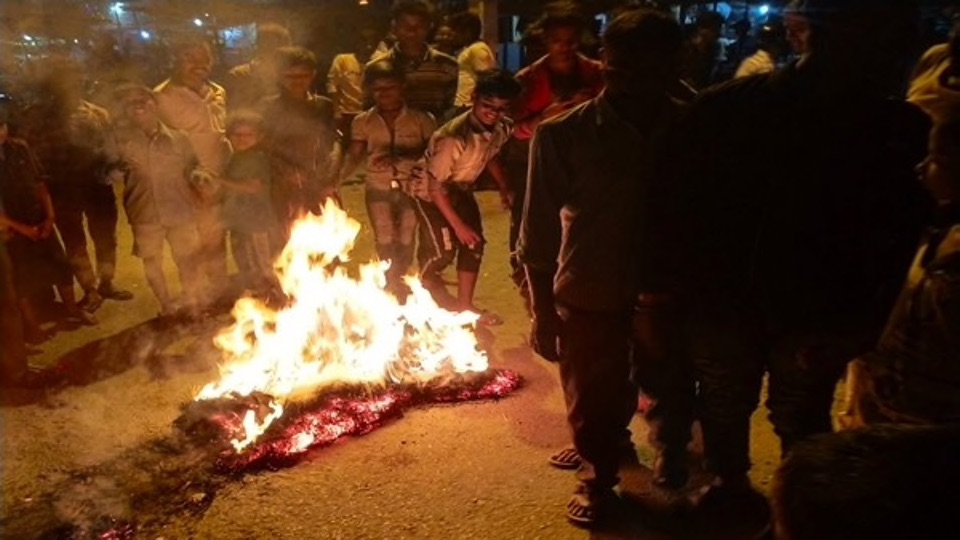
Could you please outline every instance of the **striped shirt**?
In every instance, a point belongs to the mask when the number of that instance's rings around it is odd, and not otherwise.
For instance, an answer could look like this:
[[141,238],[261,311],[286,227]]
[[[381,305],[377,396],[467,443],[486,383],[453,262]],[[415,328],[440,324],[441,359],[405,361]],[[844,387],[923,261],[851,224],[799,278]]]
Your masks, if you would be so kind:
[[366,65],[368,66],[378,61],[386,60],[400,67],[405,75],[405,100],[408,106],[431,113],[437,118],[443,118],[447,111],[453,108],[457,91],[459,66],[457,60],[428,46],[422,58],[412,60],[407,58],[395,46],[386,53],[375,57]]

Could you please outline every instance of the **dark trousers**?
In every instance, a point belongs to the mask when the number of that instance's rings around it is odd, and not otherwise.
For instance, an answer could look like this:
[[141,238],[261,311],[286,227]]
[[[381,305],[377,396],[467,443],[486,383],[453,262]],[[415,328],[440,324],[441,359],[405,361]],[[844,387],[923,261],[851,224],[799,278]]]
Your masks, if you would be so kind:
[[15,381],[27,371],[27,363],[22,323],[13,282],[13,272],[12,265],[7,253],[5,244],[0,240],[0,381]]
[[650,393],[656,405],[648,412],[653,442],[661,451],[684,451],[689,440],[692,420],[693,381],[670,380],[690,371],[685,369],[671,369],[660,362],[670,361],[654,351],[661,347],[639,346],[635,329],[631,310],[603,312],[581,310],[567,306],[559,306],[558,310],[562,322],[559,343],[561,378],[574,445],[584,461],[576,476],[589,491],[601,491],[612,488],[619,482],[618,471],[625,436],[629,437],[629,424],[637,408],[639,387]]
[[[455,259],[458,272],[478,272],[481,264],[483,252],[483,243],[472,248],[461,244],[453,229],[435,204],[417,198],[414,202],[417,210],[419,244],[417,256],[420,267],[420,279],[428,289],[442,283],[441,274]],[[482,237],[483,233],[481,214],[473,192],[452,188],[447,192],[453,209],[464,222]]]
[[848,363],[866,342],[859,333],[820,332],[772,329],[757,316],[732,310],[699,311],[689,320],[691,352],[700,389],[700,412],[707,468],[721,477],[735,477],[745,474],[750,468],[750,419],[758,404],[763,375],[769,373],[767,406],[770,420],[781,442],[781,450],[785,455],[794,444],[813,435],[832,431],[831,411],[836,386]]
[[[116,199],[112,186],[90,182],[81,186],[62,188],[55,188],[52,194],[56,209],[56,224],[62,240],[73,272],[82,289],[88,291],[97,288],[99,278],[100,283],[110,283],[115,276],[117,247],[116,230],[118,219],[118,211]],[[87,250],[87,237],[84,227],[84,218],[94,245],[97,268],[95,272]]]

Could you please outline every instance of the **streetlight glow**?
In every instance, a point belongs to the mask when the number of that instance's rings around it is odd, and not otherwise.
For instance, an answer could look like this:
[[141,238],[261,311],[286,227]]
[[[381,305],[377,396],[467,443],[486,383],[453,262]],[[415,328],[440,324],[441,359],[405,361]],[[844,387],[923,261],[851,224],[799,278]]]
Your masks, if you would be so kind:
[[151,36],[149,32],[145,30],[141,30],[140,32],[140,36],[145,40],[150,39]]
[[760,15],[767,15],[770,9],[770,6],[766,4],[759,6],[759,11]]
[[196,17],[193,21],[193,24],[198,27],[199,27],[203,26],[203,22],[201,19],[197,18]]
[[114,13],[115,14],[120,14],[123,10],[123,4],[119,2],[115,3],[110,6],[110,11]]
[[23,37],[24,40],[27,41],[33,41],[33,38],[29,35],[24,34]]

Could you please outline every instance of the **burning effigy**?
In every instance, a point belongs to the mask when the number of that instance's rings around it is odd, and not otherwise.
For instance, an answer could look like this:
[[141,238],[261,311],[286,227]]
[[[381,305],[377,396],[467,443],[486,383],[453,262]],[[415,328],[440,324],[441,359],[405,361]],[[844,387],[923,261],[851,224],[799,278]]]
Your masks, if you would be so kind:
[[410,292],[402,302],[388,290],[386,274],[390,261],[375,261],[359,265],[357,275],[351,275],[346,266],[361,226],[333,201],[328,201],[319,215],[309,215],[297,222],[276,264],[278,282],[288,301],[276,309],[255,298],[241,298],[233,309],[234,323],[214,338],[223,355],[220,379],[203,386],[175,423],[183,433],[221,450],[217,461],[221,469],[231,471],[293,463],[310,448],[327,445],[341,437],[366,433],[413,406],[503,397],[521,385],[520,375],[506,370],[490,370],[487,354],[479,347],[475,330],[478,313],[454,312],[441,308],[413,276],[404,279]]

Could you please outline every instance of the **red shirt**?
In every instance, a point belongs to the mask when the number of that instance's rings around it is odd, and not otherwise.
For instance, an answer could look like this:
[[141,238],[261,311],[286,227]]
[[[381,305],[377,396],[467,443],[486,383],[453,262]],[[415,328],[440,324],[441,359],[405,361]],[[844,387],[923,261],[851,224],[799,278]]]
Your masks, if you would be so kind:
[[530,139],[540,122],[568,110],[585,101],[597,96],[603,88],[604,84],[599,62],[578,54],[578,64],[575,78],[576,88],[569,89],[562,95],[553,88],[554,80],[548,66],[547,56],[542,57],[517,73],[516,77],[523,87],[523,91],[516,104],[514,115],[515,124],[514,137],[521,140]]

